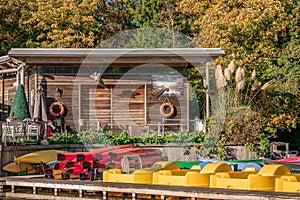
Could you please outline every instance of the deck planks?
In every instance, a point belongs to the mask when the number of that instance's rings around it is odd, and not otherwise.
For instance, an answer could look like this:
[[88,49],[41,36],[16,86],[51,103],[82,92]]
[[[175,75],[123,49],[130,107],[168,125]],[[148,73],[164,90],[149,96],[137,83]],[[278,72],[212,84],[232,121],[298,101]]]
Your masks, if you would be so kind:
[[[37,178],[28,179],[13,177],[15,178],[7,177],[2,179],[2,183],[5,182],[6,187],[8,186],[30,188],[33,190],[31,194],[26,193],[26,194],[14,192],[6,192],[7,197],[37,199],[45,199],[45,194],[33,194],[34,188],[44,188],[62,190],[75,190],[79,200],[80,191],[82,191],[82,200],[89,199],[85,197],[85,191],[91,191],[98,192],[105,195],[112,192],[118,193],[123,192],[121,193],[131,194],[134,198],[138,194],[143,194],[163,196],[170,196],[184,198],[197,198],[220,199],[228,199],[235,200],[239,199],[244,200],[250,200],[273,199],[271,200],[292,199],[296,200],[300,199],[300,195],[297,193],[269,192],[261,191],[239,190],[234,190],[210,188],[187,187],[154,185],[119,183],[110,183],[99,181],[60,180]],[[59,191],[57,196],[51,196],[47,199],[64,199],[68,200],[71,197],[60,196]],[[102,198],[103,195],[98,196]],[[73,197],[72,197],[72,199],[78,199]]]

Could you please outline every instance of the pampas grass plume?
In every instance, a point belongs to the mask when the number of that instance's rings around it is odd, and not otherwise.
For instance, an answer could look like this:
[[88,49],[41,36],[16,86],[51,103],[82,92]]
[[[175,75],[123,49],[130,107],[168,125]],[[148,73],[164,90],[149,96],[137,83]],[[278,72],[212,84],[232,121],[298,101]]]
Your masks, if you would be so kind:
[[251,80],[255,79],[256,75],[256,73],[255,68],[252,72],[251,76]]
[[232,60],[231,61],[228,66],[229,71],[232,73],[234,73],[235,69],[235,60],[234,59]]
[[227,85],[227,83],[222,70],[221,65],[217,65],[217,68],[215,70],[215,75],[217,88],[219,89]]
[[244,69],[240,67],[236,70],[236,74],[235,79],[236,83],[237,83],[244,79],[245,73]]
[[265,83],[261,88],[261,90],[264,90],[268,88],[269,86],[269,82]]
[[231,77],[231,72],[229,68],[227,67],[224,71],[224,77],[225,77],[227,81],[229,81]]
[[245,87],[245,80],[242,80],[238,82],[236,87],[237,87],[238,92],[239,91],[244,89]]
[[245,70],[243,68],[239,67],[236,72],[236,76],[235,79],[236,83],[236,87],[238,91],[244,89],[245,85]]
[[251,91],[256,91],[257,90],[259,86],[259,82],[256,81],[252,84]]

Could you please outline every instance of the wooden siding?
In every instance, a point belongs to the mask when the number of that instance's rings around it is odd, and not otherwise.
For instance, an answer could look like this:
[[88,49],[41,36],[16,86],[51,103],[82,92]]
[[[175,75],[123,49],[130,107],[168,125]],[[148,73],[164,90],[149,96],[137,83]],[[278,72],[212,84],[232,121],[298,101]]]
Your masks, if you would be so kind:
[[110,91],[109,89],[105,90],[105,89],[99,86],[95,87],[91,87],[88,85],[83,85],[81,86],[81,90],[80,97],[81,95],[80,110],[80,119],[85,119],[89,121],[98,121],[103,124],[109,124],[110,122],[111,115],[110,110]]
[[125,126],[139,126],[144,127],[145,125],[144,112],[144,88],[143,86],[137,87],[133,85],[119,85],[113,88],[112,105],[112,114],[114,123],[119,125],[122,128],[128,128]]
[[[94,80],[87,76],[80,77],[73,75],[61,75],[57,74],[37,75],[33,70],[30,75],[25,78],[25,85],[26,93],[31,114],[33,114],[34,96],[32,96],[35,92],[38,85],[41,84],[45,92],[47,106],[48,118],[53,120],[55,118],[49,115],[49,108],[52,103],[56,101],[62,102],[66,109],[64,119],[66,125],[71,129],[79,129],[79,119],[83,119],[87,121],[98,121],[101,125],[105,125],[116,133],[118,133],[122,130],[133,131],[135,135],[143,134],[148,130],[155,132],[159,130],[157,124],[162,123],[163,118],[160,112],[160,108],[161,104],[168,100],[176,107],[176,116],[172,119],[166,121],[165,131],[176,131],[180,130],[180,124],[186,123],[187,114],[187,88],[185,84],[182,96],[173,96],[167,97],[163,96],[159,98],[152,95],[152,82],[151,75],[138,75],[125,77],[109,75],[104,77],[104,81],[108,89],[106,89],[96,84]],[[16,89],[13,85],[14,79],[5,79],[5,105],[11,105],[10,101],[13,97]],[[62,96],[57,96],[56,87],[63,91]]]

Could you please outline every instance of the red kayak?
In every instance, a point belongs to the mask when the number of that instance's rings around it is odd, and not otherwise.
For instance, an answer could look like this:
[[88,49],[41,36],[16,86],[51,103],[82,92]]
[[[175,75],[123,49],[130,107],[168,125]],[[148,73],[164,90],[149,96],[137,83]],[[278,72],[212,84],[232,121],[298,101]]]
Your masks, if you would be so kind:
[[129,155],[127,154],[134,155],[141,155],[139,156],[146,155],[159,155],[162,153],[159,150],[155,149],[136,148],[127,148],[125,149],[120,149],[116,151],[113,151],[109,152],[109,158],[115,160],[113,159],[118,160],[122,159],[124,155]]
[[293,162],[291,163],[299,162],[300,164],[300,156],[297,156],[293,157],[281,159],[274,160],[274,161],[279,162],[288,163]]
[[124,145],[112,146],[100,148],[93,150],[90,151],[90,153],[95,154],[102,154],[102,153],[118,149],[131,148],[132,148],[132,145],[131,144],[128,144]]
[[[143,168],[148,167],[150,167],[156,162],[165,160],[165,157],[161,156],[145,156],[141,157],[142,166]],[[116,161],[116,160],[112,161],[111,163],[107,163],[107,165],[110,165],[110,168],[119,168],[120,170],[121,166],[121,160]],[[134,162],[133,160],[132,162]]]
[[132,145],[130,144],[126,145],[123,145],[106,147],[93,150],[89,152],[77,152],[65,154],[60,154],[62,153],[57,154],[57,160],[60,161],[71,161],[75,159],[77,161],[85,161],[94,160],[95,158],[98,160],[102,160],[103,158],[102,154],[108,152],[110,152],[116,150],[127,148],[132,148]]
[[127,149],[122,149],[116,150],[102,154],[102,160],[101,160],[103,163],[114,162],[114,161],[119,162],[124,156],[125,155],[138,155],[142,157],[145,156],[153,157],[162,155],[161,154],[161,151],[157,149],[149,149],[131,148],[125,148]]
[[62,161],[71,161],[76,160],[77,162],[80,161],[86,161],[93,160],[95,158],[94,154],[93,154],[89,152],[74,152],[76,153],[61,154],[57,154],[57,160]]
[[92,168],[94,164],[98,164],[99,163],[94,163],[94,161],[78,161],[80,162],[74,161],[60,161],[54,165],[53,168],[53,169],[57,170],[61,170],[68,169],[73,167],[74,168],[80,168],[84,169],[88,168]]

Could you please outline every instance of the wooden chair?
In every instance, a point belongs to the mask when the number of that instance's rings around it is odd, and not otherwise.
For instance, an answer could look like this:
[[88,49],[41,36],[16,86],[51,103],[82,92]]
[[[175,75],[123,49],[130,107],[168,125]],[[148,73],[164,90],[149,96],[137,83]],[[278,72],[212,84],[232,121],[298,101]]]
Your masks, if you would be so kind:
[[6,147],[7,143],[7,137],[11,137],[9,138],[14,141],[17,137],[24,137],[24,133],[23,126],[22,122],[20,122],[16,120],[11,120],[13,121],[7,121],[7,126],[3,126],[2,129],[2,142]]
[[7,146],[7,137],[13,138],[14,128],[13,126],[3,126],[2,129],[2,144],[3,142],[4,146]]
[[36,124],[32,123],[34,124],[28,124],[27,126],[25,135],[28,140],[28,137],[36,137],[36,141],[37,139],[38,141],[41,130],[40,125]]

